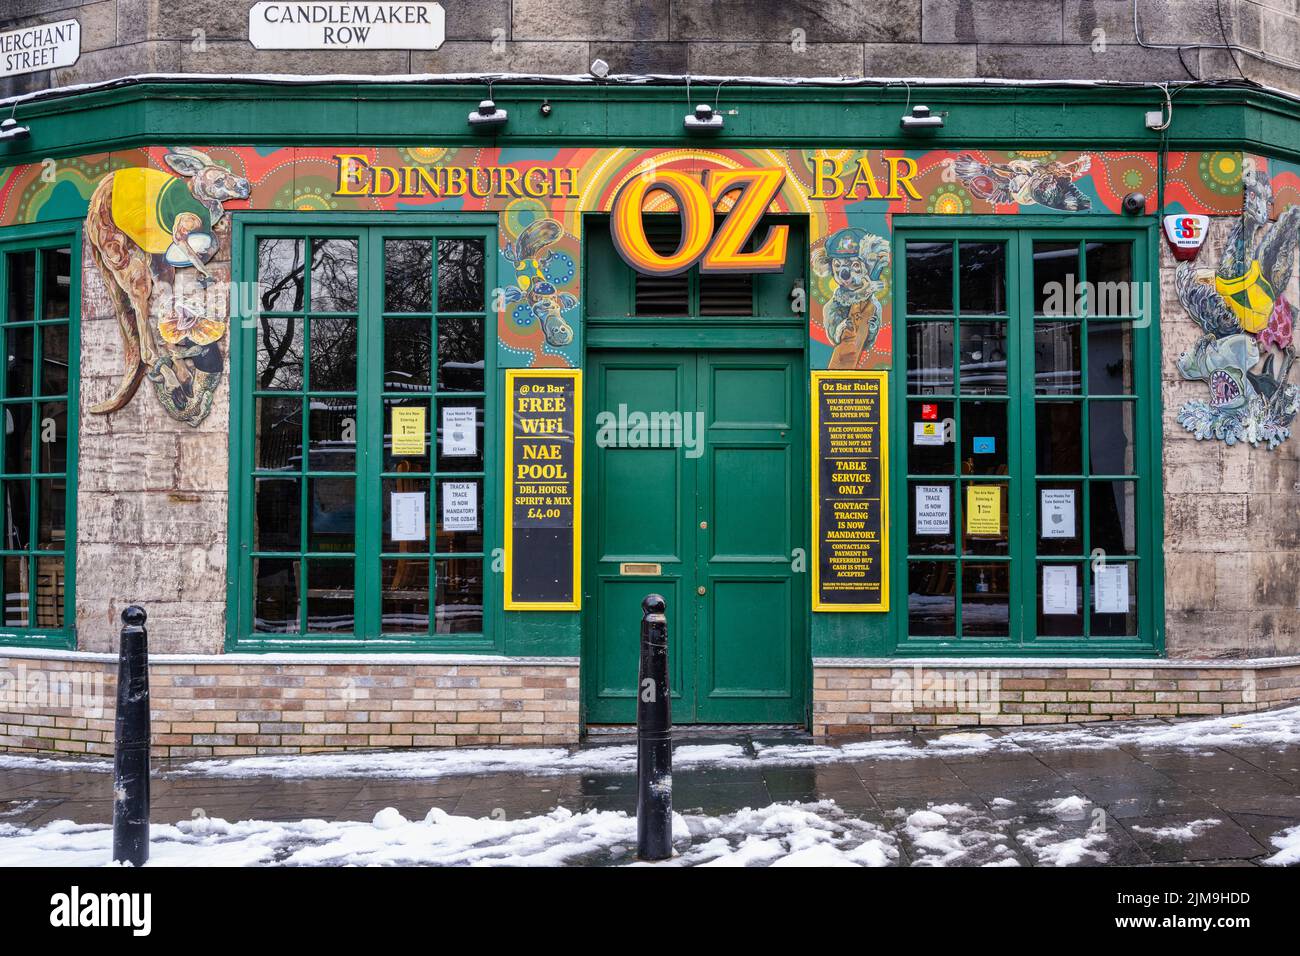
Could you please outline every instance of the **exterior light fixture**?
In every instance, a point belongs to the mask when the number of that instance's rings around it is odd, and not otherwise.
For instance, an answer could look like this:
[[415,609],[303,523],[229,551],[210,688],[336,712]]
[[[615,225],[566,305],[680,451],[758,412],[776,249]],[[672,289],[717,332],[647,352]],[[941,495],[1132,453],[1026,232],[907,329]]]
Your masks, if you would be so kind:
[[911,112],[901,117],[900,124],[903,129],[933,129],[943,127],[945,122],[944,114],[938,113],[932,113],[928,106],[918,104],[912,107]]
[[589,69],[590,74],[601,80],[608,75],[610,68],[608,63],[602,59],[596,58],[592,63]]
[[17,141],[27,139],[30,135],[30,128],[19,124],[12,116],[0,122],[0,141]]
[[698,104],[693,114],[687,114],[684,118],[684,128],[688,131],[716,131],[724,128],[724,118],[722,114],[716,111],[708,104]]
[[471,127],[480,128],[500,127],[505,125],[508,119],[508,110],[497,108],[493,100],[486,99],[481,102],[476,110],[469,113],[468,120]]

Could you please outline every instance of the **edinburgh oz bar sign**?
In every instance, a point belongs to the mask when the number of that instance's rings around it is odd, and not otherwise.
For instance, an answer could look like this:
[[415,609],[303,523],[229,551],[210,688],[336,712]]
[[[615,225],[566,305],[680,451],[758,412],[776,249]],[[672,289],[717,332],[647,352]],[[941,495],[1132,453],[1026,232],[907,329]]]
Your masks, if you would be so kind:
[[812,372],[813,489],[813,609],[820,611],[888,611],[887,372]]
[[577,425],[581,407],[581,371],[575,369],[507,370],[506,388],[509,413],[506,420],[505,577],[505,609],[510,610],[577,610],[580,606],[579,575],[581,439]]
[[249,10],[249,41],[256,49],[437,50],[445,40],[445,11],[437,2],[340,2],[336,0],[320,0],[316,2],[257,2]]

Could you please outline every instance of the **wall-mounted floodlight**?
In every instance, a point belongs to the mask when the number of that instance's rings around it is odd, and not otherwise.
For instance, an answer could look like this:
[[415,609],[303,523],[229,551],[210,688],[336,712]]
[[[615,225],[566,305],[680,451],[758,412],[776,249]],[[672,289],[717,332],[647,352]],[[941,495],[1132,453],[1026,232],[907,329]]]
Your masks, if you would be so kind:
[[589,69],[590,74],[601,80],[608,75],[610,68],[608,63],[602,59],[596,58],[592,63]]
[[900,124],[903,129],[930,129],[943,127],[945,122],[944,115],[940,113],[932,113],[928,106],[918,104],[912,107],[911,112],[901,117]]
[[27,139],[30,135],[30,128],[20,125],[12,116],[0,122],[0,141],[15,141]]
[[693,114],[687,114],[684,118],[684,128],[688,131],[716,131],[724,128],[724,118],[722,114],[716,111],[708,104],[698,104]]
[[505,125],[508,119],[508,110],[497,108],[494,102],[490,99],[485,99],[479,105],[477,109],[469,113],[468,120],[471,127],[497,127]]

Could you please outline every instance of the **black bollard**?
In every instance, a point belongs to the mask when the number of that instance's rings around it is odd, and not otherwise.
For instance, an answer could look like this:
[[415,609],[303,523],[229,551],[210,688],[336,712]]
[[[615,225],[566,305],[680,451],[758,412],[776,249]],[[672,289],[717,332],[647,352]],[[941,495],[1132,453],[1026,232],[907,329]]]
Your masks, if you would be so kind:
[[113,861],[142,866],[149,857],[150,772],[150,710],[146,613],[139,605],[132,605],[123,610],[115,724],[113,838]]
[[651,593],[643,601],[637,711],[637,763],[638,785],[637,820],[638,858],[642,860],[662,860],[672,856],[672,834],[671,719],[667,648],[667,630],[664,597]]

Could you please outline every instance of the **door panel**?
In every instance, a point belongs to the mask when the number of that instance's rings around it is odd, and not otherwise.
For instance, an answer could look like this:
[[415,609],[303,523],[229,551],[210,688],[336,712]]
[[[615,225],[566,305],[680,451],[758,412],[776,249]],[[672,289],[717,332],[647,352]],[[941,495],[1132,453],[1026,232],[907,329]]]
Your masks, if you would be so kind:
[[[754,357],[719,352],[592,353],[589,364],[587,427],[594,437],[586,502],[597,520],[589,550],[588,626],[584,630],[584,695],[589,723],[624,723],[634,721],[641,599],[654,590],[664,595],[668,606],[670,672],[675,722],[802,722],[806,721],[807,647],[805,597],[792,570],[792,551],[804,538],[805,482],[794,449],[802,449],[802,360],[798,354],[776,353]],[[638,413],[684,413],[672,447],[647,447],[655,435],[636,432]],[[658,574],[622,574],[625,562],[660,565]]]

